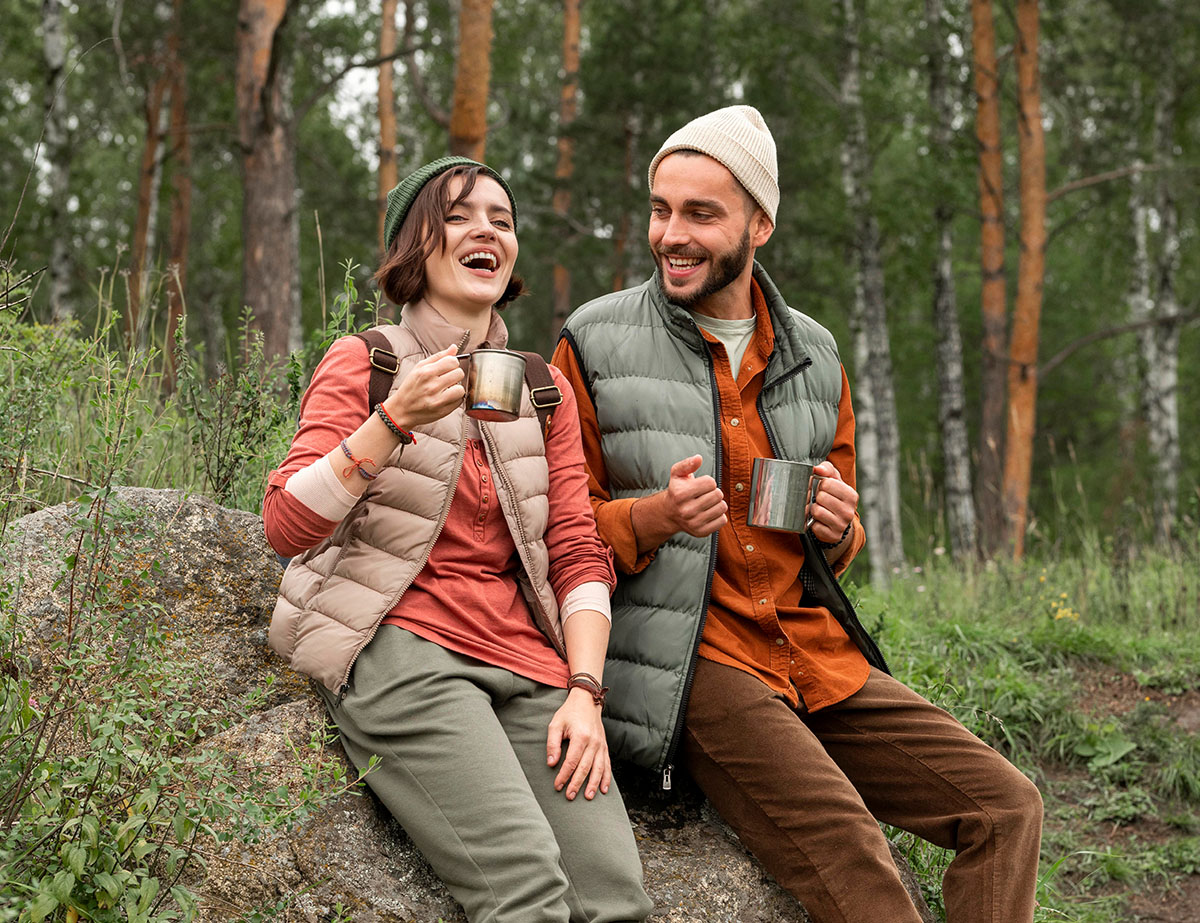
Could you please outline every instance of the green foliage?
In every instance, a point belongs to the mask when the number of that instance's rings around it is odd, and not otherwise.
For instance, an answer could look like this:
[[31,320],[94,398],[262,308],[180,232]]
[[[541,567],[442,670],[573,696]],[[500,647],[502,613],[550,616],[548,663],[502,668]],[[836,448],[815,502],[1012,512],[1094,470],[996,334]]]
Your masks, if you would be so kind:
[[106,487],[82,495],[68,533],[73,552],[63,560],[59,583],[69,590],[70,607],[56,617],[48,643],[31,635],[27,617],[19,612],[11,583],[0,596],[0,649],[5,653],[0,701],[0,919],[34,922],[63,919],[68,909],[88,920],[139,923],[195,919],[196,899],[188,885],[203,868],[207,849],[226,840],[249,844],[295,821],[326,792],[344,787],[340,768],[314,764],[300,796],[262,789],[251,769],[205,741],[239,712],[215,716],[198,703],[208,678],[169,644],[169,614],[150,600],[158,561],[137,559],[129,549],[150,527],[114,504]]
[[220,504],[253,510],[260,504],[269,470],[285,453],[293,431],[299,396],[299,366],[294,358],[287,363],[287,401],[278,398],[280,386],[264,357],[261,334],[252,327],[252,316],[247,308],[241,323],[242,361],[234,368],[219,362],[216,375],[204,382],[198,365],[183,346],[182,333],[176,346],[178,397],[194,451],[202,464],[206,490]]

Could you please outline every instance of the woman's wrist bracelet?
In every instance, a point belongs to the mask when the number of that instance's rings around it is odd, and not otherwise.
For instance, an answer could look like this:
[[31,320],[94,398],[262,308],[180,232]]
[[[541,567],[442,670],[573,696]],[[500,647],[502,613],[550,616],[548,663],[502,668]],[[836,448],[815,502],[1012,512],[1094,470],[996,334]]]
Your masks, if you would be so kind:
[[404,429],[398,425],[385,408],[381,402],[374,405],[374,411],[383,421],[389,430],[400,439],[402,445],[414,444],[416,440],[413,433]]
[[578,672],[570,675],[567,686],[568,690],[575,688],[582,689],[592,695],[595,705],[603,707],[606,695],[609,689],[601,684],[597,678],[586,672]]
[[344,469],[342,473],[343,478],[348,478],[351,471],[356,470],[365,479],[369,481],[378,477],[378,474],[367,471],[362,465],[369,464],[375,467],[375,462],[369,458],[357,459],[352,453],[345,439],[341,439],[340,446],[343,452],[352,463]]

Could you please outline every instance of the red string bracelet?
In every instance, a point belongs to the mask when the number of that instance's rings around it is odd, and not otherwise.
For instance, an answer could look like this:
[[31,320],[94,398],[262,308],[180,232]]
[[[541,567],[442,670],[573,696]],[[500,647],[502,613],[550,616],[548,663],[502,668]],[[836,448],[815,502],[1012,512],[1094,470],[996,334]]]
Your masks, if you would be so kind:
[[352,464],[343,469],[342,478],[348,478],[351,471],[356,470],[365,480],[373,480],[379,476],[369,472],[362,466],[365,464],[375,465],[375,462],[369,458],[358,459],[354,457],[345,439],[341,439],[340,446],[343,452]]

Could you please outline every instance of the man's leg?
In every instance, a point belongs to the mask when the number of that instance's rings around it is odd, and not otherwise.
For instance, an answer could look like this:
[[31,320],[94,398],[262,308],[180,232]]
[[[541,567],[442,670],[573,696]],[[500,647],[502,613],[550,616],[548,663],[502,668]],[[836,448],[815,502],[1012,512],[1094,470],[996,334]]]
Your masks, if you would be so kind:
[[1037,788],[1023,774],[949,715],[885,673],[873,670],[865,687],[842,703],[804,717],[807,724],[860,793],[875,817],[958,853],[944,876],[944,899],[949,923],[1027,923],[1033,919],[1043,806]]
[[492,697],[506,695],[512,674],[457,655],[399,628],[384,625],[359,657],[344,701],[329,708],[352,762],[364,768],[372,755],[380,756],[379,766],[366,777],[369,785],[405,829],[473,923],[568,923],[567,883],[556,841],[492,707]]
[[779,883],[797,897],[818,923],[862,923],[875,920],[891,923],[920,923],[920,916],[902,884],[882,832],[855,789],[818,740],[788,703],[744,671],[699,659],[697,663],[686,719],[684,750],[688,770],[724,819]]
[[630,822],[615,780],[606,795],[598,791],[592,802],[583,798],[582,789],[573,801],[567,801],[564,792],[555,791],[553,783],[559,768],[546,766],[546,744],[549,723],[565,699],[565,692],[518,677],[513,695],[496,705],[496,711],[533,792],[554,833],[569,884],[565,899],[570,908],[572,923],[612,923],[644,920],[653,906],[643,887],[641,863]]

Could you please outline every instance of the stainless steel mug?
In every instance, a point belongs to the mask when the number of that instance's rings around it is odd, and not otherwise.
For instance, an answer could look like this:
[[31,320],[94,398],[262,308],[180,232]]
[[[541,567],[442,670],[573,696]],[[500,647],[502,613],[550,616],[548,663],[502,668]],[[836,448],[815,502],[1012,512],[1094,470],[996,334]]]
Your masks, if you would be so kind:
[[478,349],[457,358],[469,360],[466,389],[466,413],[477,419],[494,422],[515,421],[519,416],[526,361],[519,353],[501,349]]
[[812,522],[807,516],[808,505],[814,498],[822,477],[813,475],[813,466],[807,463],[771,458],[760,457],[753,460],[747,525],[777,531],[804,532]]

